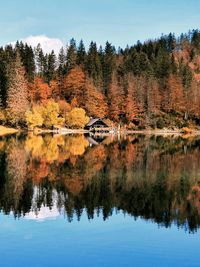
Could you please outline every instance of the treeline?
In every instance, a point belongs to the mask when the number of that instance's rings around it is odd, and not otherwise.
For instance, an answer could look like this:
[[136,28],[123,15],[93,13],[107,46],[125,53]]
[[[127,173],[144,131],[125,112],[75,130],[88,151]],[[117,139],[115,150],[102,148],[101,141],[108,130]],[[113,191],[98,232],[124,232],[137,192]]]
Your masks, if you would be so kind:
[[2,109],[7,110],[6,117],[1,114],[1,120],[7,120],[15,124],[24,123],[26,111],[37,105],[43,105],[53,99],[59,106],[59,110],[62,110],[58,116],[65,118],[66,112],[78,107],[84,108],[88,116],[107,118],[114,122],[128,125],[132,127],[176,127],[199,125],[200,107],[200,34],[200,30],[193,30],[176,38],[174,34],[164,35],[155,40],[150,40],[143,43],[138,42],[134,46],[116,49],[111,43],[107,42],[105,47],[98,47],[95,42],[91,42],[87,51],[82,40],[77,46],[76,41],[72,39],[66,49],[62,48],[57,57],[53,51],[46,55],[39,44],[34,50],[26,44],[17,42],[14,48],[10,45],[0,48],[0,96]]

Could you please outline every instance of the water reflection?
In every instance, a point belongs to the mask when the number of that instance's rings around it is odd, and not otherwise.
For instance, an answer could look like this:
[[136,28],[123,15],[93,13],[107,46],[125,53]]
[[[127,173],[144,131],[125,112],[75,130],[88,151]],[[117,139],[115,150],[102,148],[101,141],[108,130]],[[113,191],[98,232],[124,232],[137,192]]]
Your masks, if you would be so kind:
[[200,140],[183,138],[132,136],[119,141],[112,137],[100,138],[80,136],[36,136],[31,134],[27,136],[18,136],[0,140],[0,209],[6,214],[12,213],[16,217],[24,216],[28,219],[42,217],[41,212],[46,213],[55,214],[64,213],[70,222],[75,217],[80,221],[82,212],[86,209],[88,218],[92,219],[95,214],[103,214],[104,221],[115,212],[122,211],[131,215],[135,218],[139,217],[156,222],[160,225],[168,227],[174,222],[178,227],[182,227],[191,232],[197,230],[200,224],[200,152],[199,148]]

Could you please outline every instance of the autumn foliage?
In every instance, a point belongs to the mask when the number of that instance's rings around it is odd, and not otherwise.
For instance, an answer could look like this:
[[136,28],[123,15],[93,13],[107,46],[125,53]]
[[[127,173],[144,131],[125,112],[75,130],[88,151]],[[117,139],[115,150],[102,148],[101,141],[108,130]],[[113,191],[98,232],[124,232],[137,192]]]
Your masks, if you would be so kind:
[[50,100],[45,104],[47,105],[41,105],[33,106],[33,108],[31,110],[27,111],[26,116],[27,125],[32,129],[37,126],[43,126],[43,124],[46,128],[50,128],[56,125],[63,125],[64,123],[64,118],[60,117],[59,116],[59,104],[52,100]]
[[84,128],[84,127],[89,121],[89,117],[87,117],[84,109],[80,108],[75,108],[71,110],[67,115],[66,119],[66,123],[69,127],[74,128]]
[[25,70],[22,64],[22,62],[19,53],[17,53],[16,58],[12,65],[10,69],[8,85],[7,100],[7,118],[8,116],[10,122],[17,124],[24,121],[25,119],[24,115],[29,106],[28,96],[28,92],[27,82],[25,78]]
[[52,91],[49,85],[42,80],[42,78],[38,77],[36,77],[33,84],[31,89],[29,93],[30,95],[30,97],[33,103],[40,103],[44,104],[50,99],[52,95]]
[[[91,42],[87,51],[82,40],[77,47],[76,41],[72,39],[67,50],[62,48],[57,58],[53,51],[49,54],[44,54],[39,44],[34,52],[31,47],[18,42],[15,47],[7,46],[0,51],[0,107],[3,112],[1,122],[13,124],[24,124],[25,114],[29,116],[29,124],[35,125],[37,120],[41,126],[41,119],[36,111],[35,106],[48,106],[48,102],[55,101],[58,105],[57,116],[66,122],[69,113],[75,108],[81,108],[85,110],[87,116],[109,120],[116,124],[123,124],[139,128],[188,127],[199,126],[200,106],[200,87],[199,82],[200,60],[200,30],[195,30],[177,38],[172,34],[162,36],[154,41],[150,40],[143,43],[139,42],[132,46],[116,50],[112,44],[107,41],[104,48],[99,48],[95,42]],[[51,127],[51,123],[47,123],[46,127]],[[25,112],[30,109],[33,114]],[[31,116],[36,116],[35,122]],[[48,115],[42,115],[48,119]],[[46,123],[44,118],[42,125]]]

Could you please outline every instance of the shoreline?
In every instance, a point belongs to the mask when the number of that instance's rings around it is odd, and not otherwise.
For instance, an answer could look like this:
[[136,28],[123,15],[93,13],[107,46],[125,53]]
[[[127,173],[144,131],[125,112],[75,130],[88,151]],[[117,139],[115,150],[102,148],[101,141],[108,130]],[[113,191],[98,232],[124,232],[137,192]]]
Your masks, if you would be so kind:
[[200,130],[191,129],[189,130],[191,131],[187,132],[182,129],[170,130],[172,129],[154,129],[134,130],[128,130],[122,129],[121,131],[111,132],[92,132],[88,130],[82,129],[71,129],[67,128],[55,129],[52,130],[48,129],[41,129],[37,128],[33,130],[23,129],[17,129],[4,126],[0,126],[0,136],[3,136],[15,134],[19,132],[23,132],[23,131],[28,133],[31,132],[35,134],[47,134],[49,133],[62,135],[73,134],[86,134],[92,133],[95,135],[129,135],[133,134],[154,135],[164,135],[189,136],[196,136],[200,135]]
[[184,131],[180,129],[181,130],[174,130],[166,129],[164,130],[152,129],[144,130],[135,130],[127,131],[127,134],[141,134],[146,135],[163,136],[176,136],[189,137],[200,136],[200,130],[191,130],[191,132],[184,132]]
[[50,133],[62,135],[73,134],[90,134],[90,133],[94,135],[104,135],[109,136],[116,135],[129,135],[134,134],[153,135],[165,135],[188,136],[196,136],[200,135],[200,130],[192,130],[191,128],[189,132],[187,132],[182,129],[170,130],[172,129],[154,129],[134,130],[126,130],[122,129],[121,131],[111,132],[93,132],[88,130],[82,129],[72,129],[64,128],[60,130],[54,130],[40,129],[36,131],[36,134]]
[[53,129],[55,130],[45,129],[35,129],[31,131],[28,130],[28,132],[32,132],[36,134],[50,133],[63,135],[68,134],[80,134],[89,133],[89,131],[88,130],[80,129],[73,129],[63,128],[59,130]]

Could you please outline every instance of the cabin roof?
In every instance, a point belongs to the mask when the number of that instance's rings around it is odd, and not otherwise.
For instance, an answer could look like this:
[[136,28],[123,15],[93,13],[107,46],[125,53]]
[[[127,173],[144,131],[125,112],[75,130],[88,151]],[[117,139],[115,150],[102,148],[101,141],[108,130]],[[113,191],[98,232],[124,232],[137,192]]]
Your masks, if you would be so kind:
[[91,118],[87,125],[86,126],[86,127],[90,127],[91,126],[97,122],[100,122],[107,126],[106,123],[104,123],[101,119],[97,118],[96,119],[92,118]]

